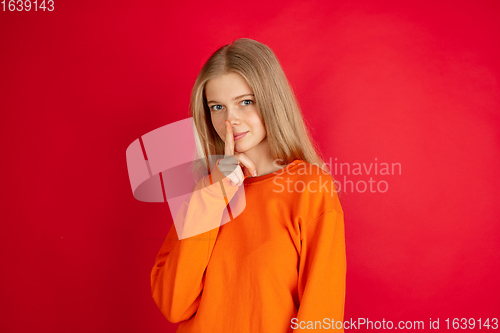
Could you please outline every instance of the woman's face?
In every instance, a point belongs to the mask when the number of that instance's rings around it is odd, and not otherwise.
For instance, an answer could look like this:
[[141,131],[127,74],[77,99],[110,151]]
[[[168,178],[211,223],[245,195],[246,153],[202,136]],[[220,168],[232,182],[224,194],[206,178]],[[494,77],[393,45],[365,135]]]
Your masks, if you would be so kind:
[[[225,142],[226,140],[226,133],[225,120],[229,120],[232,125],[234,141],[234,150],[241,153],[249,151],[260,144],[266,144],[266,130],[255,102],[255,98],[252,90],[242,76],[236,73],[228,73],[210,80],[206,83],[205,88],[206,99],[210,111],[212,123],[219,137]],[[245,133],[244,137],[238,138],[238,133]]]

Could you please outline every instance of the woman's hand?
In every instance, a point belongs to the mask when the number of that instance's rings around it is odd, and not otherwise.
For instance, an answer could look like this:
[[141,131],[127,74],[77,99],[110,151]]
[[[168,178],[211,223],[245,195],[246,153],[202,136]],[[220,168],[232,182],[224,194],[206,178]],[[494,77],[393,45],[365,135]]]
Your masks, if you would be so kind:
[[230,122],[227,120],[225,121],[226,127],[225,154],[224,158],[219,161],[218,166],[220,171],[231,180],[231,185],[236,185],[241,186],[245,178],[252,175],[257,177],[257,173],[255,164],[243,153],[234,152],[234,140],[232,127]]

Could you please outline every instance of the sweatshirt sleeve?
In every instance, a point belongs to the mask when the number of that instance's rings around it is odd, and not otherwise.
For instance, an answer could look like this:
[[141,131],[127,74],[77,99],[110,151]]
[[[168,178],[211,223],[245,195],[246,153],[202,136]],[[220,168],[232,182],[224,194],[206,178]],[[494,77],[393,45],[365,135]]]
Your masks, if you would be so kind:
[[[298,322],[321,321],[324,329],[333,329],[336,321],[343,321],[345,297],[346,267],[345,239],[344,228],[344,216],[342,211],[332,210],[323,213],[312,221],[308,222],[301,232],[301,247],[298,284],[299,306],[297,316]],[[309,332],[317,330],[296,328],[293,332]],[[328,321],[332,327],[326,327]],[[344,332],[342,328],[336,331]]]
[[[174,323],[189,319],[197,310],[204,284],[205,271],[214,247],[222,217],[227,205],[238,189],[238,185],[230,185],[228,180],[216,166],[211,174],[201,179],[196,188],[188,200],[184,202],[175,219],[176,225],[172,225],[168,234],[156,258],[154,266],[151,272],[151,289],[152,297],[162,313],[169,321]],[[195,236],[179,237],[175,226],[187,235],[191,234]],[[198,233],[196,225],[205,225],[202,229],[207,231]]]

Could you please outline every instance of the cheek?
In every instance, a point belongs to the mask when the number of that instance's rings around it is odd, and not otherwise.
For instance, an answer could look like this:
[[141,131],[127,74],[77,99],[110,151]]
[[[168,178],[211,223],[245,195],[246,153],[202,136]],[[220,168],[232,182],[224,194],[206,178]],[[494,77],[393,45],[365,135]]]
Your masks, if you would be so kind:
[[266,135],[266,131],[265,126],[262,120],[257,116],[253,119],[252,123],[252,127],[254,130],[262,135]]
[[211,118],[213,126],[215,130],[219,136],[224,141],[223,137],[225,130],[225,119],[218,119],[221,117],[214,117],[212,116]]
[[249,113],[247,119],[246,117],[246,122],[252,127],[254,131],[258,131],[260,133],[264,133],[266,132],[265,127],[263,120],[260,115],[258,110],[254,109],[251,113]]

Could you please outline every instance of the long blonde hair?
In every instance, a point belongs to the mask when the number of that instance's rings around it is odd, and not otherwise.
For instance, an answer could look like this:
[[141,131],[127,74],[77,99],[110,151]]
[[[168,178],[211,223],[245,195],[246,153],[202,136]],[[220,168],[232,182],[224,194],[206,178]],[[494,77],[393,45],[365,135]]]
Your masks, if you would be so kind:
[[285,166],[294,160],[299,159],[316,165],[327,172],[324,161],[320,156],[318,146],[312,138],[308,129],[303,119],[301,111],[293,91],[279,62],[273,51],[266,45],[248,38],[239,38],[215,51],[202,68],[193,86],[190,103],[190,115],[193,119],[198,137],[200,158],[215,155],[224,155],[224,142],[217,134],[212,124],[205,93],[205,85],[209,80],[224,74],[233,72],[241,75],[254,92],[256,104],[261,115],[266,129],[270,150],[274,161],[278,161]]

